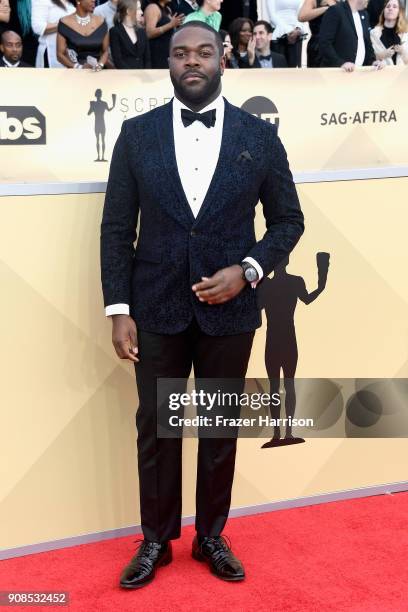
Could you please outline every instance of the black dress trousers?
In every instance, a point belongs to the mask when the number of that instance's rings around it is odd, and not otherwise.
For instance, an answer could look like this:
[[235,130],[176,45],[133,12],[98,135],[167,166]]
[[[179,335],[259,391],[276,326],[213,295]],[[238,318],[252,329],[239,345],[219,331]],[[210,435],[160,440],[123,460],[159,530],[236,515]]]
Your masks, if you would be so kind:
[[[139,399],[139,405],[136,416],[141,519],[143,534],[146,539],[159,542],[163,542],[180,537],[182,502],[182,438],[157,438],[157,378],[188,378],[193,364],[195,378],[222,378],[241,379],[243,388],[255,331],[235,335],[211,336],[204,333],[194,318],[187,329],[180,333],[171,335],[159,334],[138,330],[139,363],[135,363],[135,368]],[[198,442],[196,494],[196,532],[202,536],[220,536],[228,517],[235,464],[236,438],[202,438]]]

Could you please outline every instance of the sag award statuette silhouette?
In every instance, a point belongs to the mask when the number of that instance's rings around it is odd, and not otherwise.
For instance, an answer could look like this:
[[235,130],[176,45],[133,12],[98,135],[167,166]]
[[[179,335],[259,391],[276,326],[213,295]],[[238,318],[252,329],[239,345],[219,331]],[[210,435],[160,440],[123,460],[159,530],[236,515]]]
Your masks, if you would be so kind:
[[[318,288],[308,294],[305,283],[303,277],[287,274],[286,269],[289,262],[289,257],[284,258],[274,269],[274,274],[272,278],[265,278],[259,288],[258,297],[258,304],[260,308],[264,308],[267,322],[265,353],[265,364],[270,384],[270,394],[279,393],[280,377],[280,371],[283,370],[285,393],[285,410],[287,419],[294,417],[296,405],[296,397],[294,381],[298,358],[298,352],[294,319],[295,310],[299,299],[307,305],[314,301],[325,290],[328,273],[330,253],[318,252],[316,256],[318,275]],[[304,438],[297,438],[292,435],[292,428],[289,423],[286,427],[285,437],[281,439],[280,427],[275,425],[273,438],[261,447],[265,448],[305,442]],[[277,421],[280,417],[280,403],[277,407],[270,403],[271,418]]]
[[105,136],[106,132],[105,119],[105,111],[112,111],[116,103],[116,94],[112,94],[112,105],[110,108],[107,102],[102,100],[102,90],[98,88],[95,92],[95,96],[96,100],[90,102],[90,106],[88,111],[88,115],[95,114],[95,130],[97,154],[97,158],[94,162],[104,162],[108,161],[105,157]]

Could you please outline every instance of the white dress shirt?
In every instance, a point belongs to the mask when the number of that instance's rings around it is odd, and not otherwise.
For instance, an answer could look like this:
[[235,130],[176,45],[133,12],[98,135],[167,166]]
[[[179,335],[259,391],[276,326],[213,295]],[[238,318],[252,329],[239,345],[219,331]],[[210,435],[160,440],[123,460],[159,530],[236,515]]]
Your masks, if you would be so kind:
[[355,26],[358,38],[358,43],[356,57],[355,62],[354,62],[356,66],[363,66],[366,52],[365,50],[365,46],[363,30],[362,26],[360,13],[357,11],[353,11],[352,13]]
[[4,63],[5,63],[5,67],[14,68],[19,67],[20,61],[18,61],[15,63],[14,64],[10,62],[3,56],[2,58]]
[[[196,218],[203,203],[217,165],[220,153],[222,138],[225,105],[223,97],[219,95],[213,102],[200,111],[200,114],[212,109],[216,109],[216,121],[213,127],[207,128],[201,121],[195,121],[185,128],[181,118],[181,109],[188,108],[174,96],[173,101],[173,126],[176,161],[180,178],[185,195],[194,216]],[[115,304],[106,307],[106,316],[117,314],[129,314],[129,305],[123,304]],[[263,276],[263,270],[253,258],[248,257],[243,260],[251,263],[258,273],[259,280],[251,284],[253,288]]]
[[221,146],[224,115],[224,101],[221,94],[217,99],[199,112],[203,113],[211,109],[216,109],[216,119],[215,126],[208,128],[200,121],[196,121],[187,127],[184,127],[181,117],[181,109],[188,108],[176,98],[173,99],[173,125],[176,161],[180,178],[186,197],[195,218],[196,217],[205,198],[218,161]]
[[272,56],[271,53],[268,59],[265,58],[268,56],[263,56],[257,53],[256,54],[258,59],[261,66],[261,68],[272,68],[274,67],[273,64]]

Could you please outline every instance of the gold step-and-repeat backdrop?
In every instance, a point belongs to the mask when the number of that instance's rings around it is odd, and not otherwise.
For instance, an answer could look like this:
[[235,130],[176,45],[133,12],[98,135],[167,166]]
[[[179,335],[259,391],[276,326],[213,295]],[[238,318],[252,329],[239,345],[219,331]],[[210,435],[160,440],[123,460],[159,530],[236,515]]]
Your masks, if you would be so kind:
[[[137,402],[133,365],[118,360],[111,345],[110,322],[104,316],[99,273],[99,232],[104,194],[8,196],[0,197],[0,320],[1,354],[0,547],[4,549],[139,524],[135,415]],[[308,378],[408,378],[408,252],[406,244],[408,178],[297,185],[306,220],[306,231],[290,258],[287,272],[303,280],[309,293],[317,288],[316,252],[331,254],[326,287],[311,304],[297,303],[295,321],[299,358],[296,376]],[[252,72],[246,79],[229,74],[224,92],[238,104],[259,93],[267,95],[278,108],[281,135],[299,169],[335,166],[336,151],[348,151],[349,165],[356,168],[360,141],[368,164],[408,164],[405,130],[407,112],[402,101],[407,72],[347,74],[297,71],[277,77],[273,87]],[[119,82],[132,99],[147,100],[146,91],[171,90],[165,76],[133,75],[81,75],[77,91],[71,88],[75,76],[69,71],[57,71],[48,83],[40,70],[35,88],[28,88],[23,100],[23,84],[17,80],[1,89],[8,108],[22,104],[38,107],[47,119],[46,146],[0,146],[1,173],[7,172],[9,180],[104,179],[109,163],[93,163],[93,115],[87,115],[91,93],[100,87],[104,101],[117,92],[115,108],[106,112],[107,159],[122,117]],[[262,439],[239,439],[232,508],[407,480],[407,439],[351,438],[307,439],[305,444],[261,450]],[[397,123],[318,126],[322,112],[339,113],[344,109],[348,113],[367,110],[395,111]],[[183,516],[195,514],[196,439],[184,440]],[[256,334],[248,375],[266,379],[264,356],[266,324]],[[258,236],[264,232],[261,210],[256,219]],[[15,71],[6,71],[5,80],[16,79]],[[0,120],[2,139],[6,123],[2,114]]]
[[[0,182],[106,181],[112,149],[123,120],[145,112],[170,100],[172,96],[172,85],[167,71],[104,71],[97,73],[60,69],[51,71],[23,69],[3,71],[1,75],[0,120]],[[407,161],[408,105],[408,68],[391,67],[380,71],[368,67],[355,74],[349,74],[337,69],[296,70],[292,69],[240,71],[228,70],[224,76],[223,93],[231,103],[276,124],[295,172],[404,165]]]

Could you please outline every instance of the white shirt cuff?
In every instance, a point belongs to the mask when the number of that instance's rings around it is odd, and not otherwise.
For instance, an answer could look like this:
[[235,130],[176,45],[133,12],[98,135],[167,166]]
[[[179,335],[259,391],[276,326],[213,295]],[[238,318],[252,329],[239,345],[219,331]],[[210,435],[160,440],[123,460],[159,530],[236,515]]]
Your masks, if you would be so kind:
[[251,257],[245,257],[243,261],[250,263],[256,270],[258,274],[259,279],[251,283],[251,287],[254,289],[263,277],[263,271],[261,267],[256,260]]
[[115,305],[110,305],[105,308],[105,312],[106,316],[110,316],[114,315],[121,314],[129,315],[129,305],[125,304],[113,304]]

